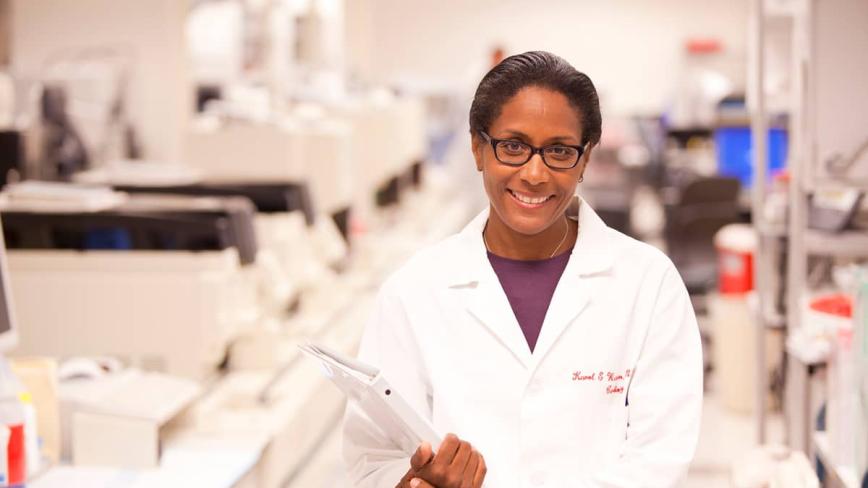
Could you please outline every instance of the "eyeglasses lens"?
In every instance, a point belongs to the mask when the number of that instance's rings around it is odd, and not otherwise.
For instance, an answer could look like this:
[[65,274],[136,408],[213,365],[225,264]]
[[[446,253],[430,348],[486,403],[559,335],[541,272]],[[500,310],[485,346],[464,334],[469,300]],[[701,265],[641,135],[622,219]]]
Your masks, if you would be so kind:
[[[496,155],[497,159],[504,163],[520,165],[525,163],[530,159],[532,151],[531,147],[523,143],[516,141],[502,141],[496,144]],[[579,157],[579,151],[574,148],[567,146],[554,145],[543,148],[543,157],[547,165],[556,168],[569,169],[575,165]]]
[[497,158],[503,162],[513,164],[522,164],[530,159],[531,148],[525,144],[514,141],[502,141],[497,144]]
[[566,146],[551,146],[543,149],[543,155],[546,162],[553,167],[562,168],[570,168],[575,164],[578,158],[578,151],[574,148]]

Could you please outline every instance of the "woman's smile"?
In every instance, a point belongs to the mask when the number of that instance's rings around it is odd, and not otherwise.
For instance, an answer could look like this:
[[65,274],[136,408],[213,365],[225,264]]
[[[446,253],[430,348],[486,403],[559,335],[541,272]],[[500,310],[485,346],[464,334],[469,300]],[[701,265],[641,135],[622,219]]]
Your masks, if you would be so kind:
[[527,209],[539,209],[551,203],[556,196],[552,194],[548,195],[543,195],[526,193],[510,189],[505,190],[519,207]]

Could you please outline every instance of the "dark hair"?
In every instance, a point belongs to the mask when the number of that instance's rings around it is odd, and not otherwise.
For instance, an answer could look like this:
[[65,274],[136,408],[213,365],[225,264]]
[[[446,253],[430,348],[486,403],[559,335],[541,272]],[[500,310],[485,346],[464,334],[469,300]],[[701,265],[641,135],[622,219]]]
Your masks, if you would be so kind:
[[597,92],[590,78],[577,70],[561,57],[545,51],[532,51],[521,54],[510,56],[489,71],[482,79],[476,91],[470,110],[469,118],[471,134],[477,134],[488,129],[491,123],[500,115],[501,107],[521,89],[530,86],[537,86],[551,89],[562,93],[579,113],[582,126],[583,144],[587,142],[598,143],[601,136],[601,116]]

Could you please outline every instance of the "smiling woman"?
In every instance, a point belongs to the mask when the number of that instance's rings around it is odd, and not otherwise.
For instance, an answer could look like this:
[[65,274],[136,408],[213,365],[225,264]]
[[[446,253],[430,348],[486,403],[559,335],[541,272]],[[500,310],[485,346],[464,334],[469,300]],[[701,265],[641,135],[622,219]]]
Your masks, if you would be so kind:
[[576,193],[602,129],[597,92],[589,78],[552,53],[530,52],[506,58],[481,80],[470,111],[472,150],[490,205],[460,233],[421,251],[386,281],[379,294],[377,307],[366,329],[358,356],[379,368],[406,400],[447,436],[440,446],[421,445],[414,453],[402,452],[393,438],[389,439],[351,401],[347,406],[344,443],[346,459],[357,487],[427,488],[532,486],[583,487],[675,486],[686,471],[697,442],[702,396],[702,362],[698,326],[685,288],[672,263],[658,250],[610,229]]

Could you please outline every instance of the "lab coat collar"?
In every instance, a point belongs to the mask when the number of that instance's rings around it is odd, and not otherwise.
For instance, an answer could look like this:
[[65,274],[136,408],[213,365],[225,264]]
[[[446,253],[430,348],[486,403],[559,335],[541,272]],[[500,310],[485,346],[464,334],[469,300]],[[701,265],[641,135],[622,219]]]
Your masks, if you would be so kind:
[[593,210],[578,197],[567,214],[579,220],[579,232],[577,241],[567,265],[555,291],[533,354],[529,348],[502,287],[488,259],[482,233],[488,214],[487,209],[475,218],[459,235],[461,259],[456,260],[457,268],[449,285],[452,289],[464,289],[468,291],[468,309],[527,369],[534,371],[565,330],[587,306],[591,299],[593,290],[587,278],[609,270],[615,261],[609,235],[611,231]]
[[[578,237],[564,274],[572,274],[584,276],[605,272],[611,268],[614,262],[614,251],[609,234],[611,230],[585,201],[576,196],[567,212],[569,217],[579,221]],[[450,277],[449,286],[467,285],[487,279],[496,278],[492,271],[482,234],[490,211],[486,209],[476,216],[459,234],[462,259],[456,260],[458,265]]]

